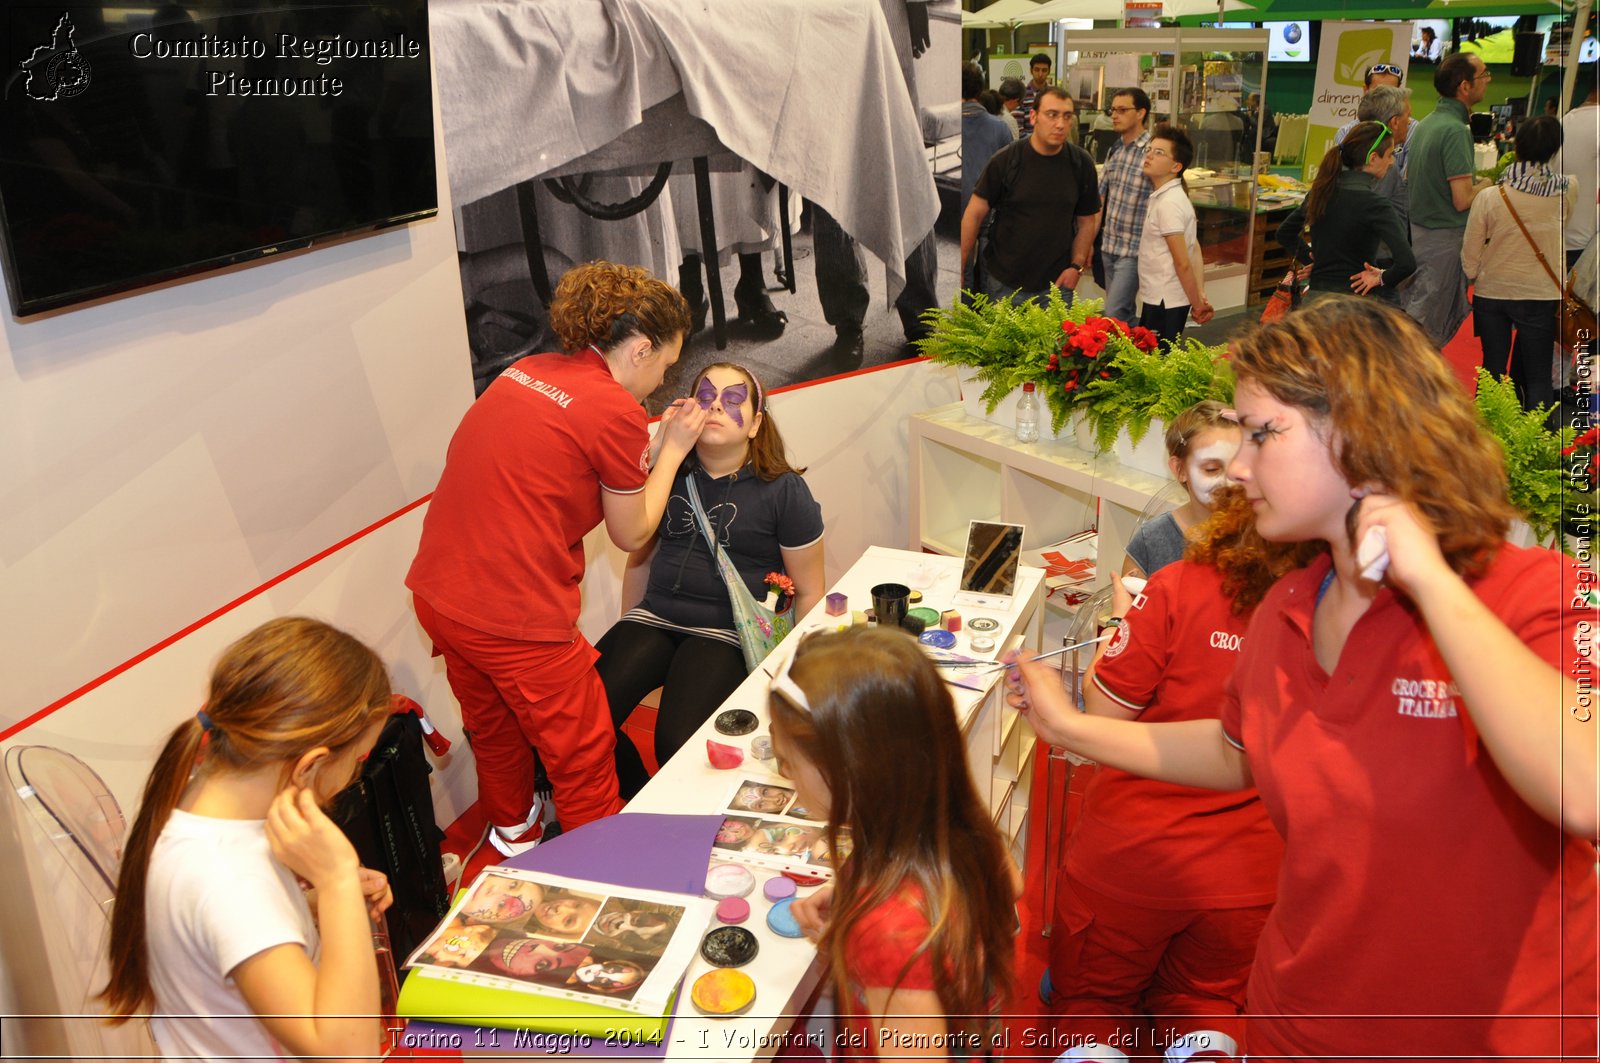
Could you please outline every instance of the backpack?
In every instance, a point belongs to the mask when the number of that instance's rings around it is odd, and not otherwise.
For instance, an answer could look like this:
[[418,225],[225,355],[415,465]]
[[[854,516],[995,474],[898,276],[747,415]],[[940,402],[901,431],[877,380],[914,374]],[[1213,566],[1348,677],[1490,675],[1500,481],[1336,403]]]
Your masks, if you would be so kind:
[[402,959],[431,934],[450,906],[439,847],[445,833],[437,826],[428,778],[432,770],[425,751],[423,725],[408,699],[397,699],[402,710],[388,719],[357,780],[334,798],[330,816],[349,838],[364,866],[386,874],[395,901],[385,914],[394,954]]

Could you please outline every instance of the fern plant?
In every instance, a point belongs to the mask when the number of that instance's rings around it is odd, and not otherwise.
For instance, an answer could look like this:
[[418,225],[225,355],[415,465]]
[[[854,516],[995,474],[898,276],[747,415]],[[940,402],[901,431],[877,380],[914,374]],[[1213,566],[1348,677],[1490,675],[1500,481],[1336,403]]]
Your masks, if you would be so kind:
[[[1059,353],[1064,339],[1063,322],[1088,311],[1081,305],[1069,308],[1054,286],[1044,307],[1030,301],[1017,305],[1008,300],[994,301],[980,293],[973,296],[971,303],[927,310],[922,319],[931,327],[928,335],[916,343],[920,353],[937,363],[968,366],[984,385],[982,400],[990,414],[1009,393],[1026,382],[1042,382],[1052,357]],[[1057,407],[1049,398],[1053,414]]]
[[916,344],[921,354],[940,364],[967,366],[983,384],[982,401],[990,414],[1012,390],[1032,381],[1050,410],[1053,431],[1059,434],[1075,408],[1087,410],[1101,450],[1109,450],[1124,427],[1135,443],[1145,434],[1153,417],[1168,420],[1205,397],[1232,401],[1233,378],[1220,347],[1210,347],[1191,340],[1173,344],[1165,354],[1155,353],[1156,335],[1141,327],[1129,328],[1101,316],[1104,300],[1080,299],[1069,308],[1053,287],[1046,304],[997,302],[977,293],[969,304],[929,310],[923,317],[931,332]]
[[1480,419],[1502,450],[1508,481],[1508,500],[1521,512],[1539,542],[1546,542],[1562,525],[1572,487],[1567,476],[1562,450],[1571,445],[1575,432],[1571,427],[1555,432],[1546,427],[1549,406],[1524,410],[1511,380],[1496,378],[1479,368],[1475,404]]
[[1164,351],[1143,351],[1131,346],[1120,351],[1112,363],[1112,377],[1092,381],[1086,388],[1086,410],[1099,450],[1110,450],[1120,432],[1126,431],[1131,442],[1137,445],[1155,419],[1169,423],[1180,413],[1206,398],[1232,403],[1235,377],[1221,347],[1208,346],[1190,338],[1170,344]]

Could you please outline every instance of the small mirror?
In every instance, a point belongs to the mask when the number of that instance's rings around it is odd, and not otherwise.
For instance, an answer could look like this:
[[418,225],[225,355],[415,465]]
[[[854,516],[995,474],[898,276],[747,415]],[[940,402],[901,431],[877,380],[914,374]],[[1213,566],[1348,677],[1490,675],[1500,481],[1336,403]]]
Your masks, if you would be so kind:
[[970,602],[1000,608],[1010,608],[1010,598],[1014,595],[1020,562],[1024,525],[981,521],[971,521],[961,575],[961,597]]

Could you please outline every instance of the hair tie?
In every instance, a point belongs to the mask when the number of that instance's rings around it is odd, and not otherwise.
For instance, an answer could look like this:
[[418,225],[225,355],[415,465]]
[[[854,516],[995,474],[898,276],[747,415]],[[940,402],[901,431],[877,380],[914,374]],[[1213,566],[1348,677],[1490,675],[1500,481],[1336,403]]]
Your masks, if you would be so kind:
[[216,729],[216,725],[206,711],[201,710],[196,713],[196,717],[204,733],[209,733]]

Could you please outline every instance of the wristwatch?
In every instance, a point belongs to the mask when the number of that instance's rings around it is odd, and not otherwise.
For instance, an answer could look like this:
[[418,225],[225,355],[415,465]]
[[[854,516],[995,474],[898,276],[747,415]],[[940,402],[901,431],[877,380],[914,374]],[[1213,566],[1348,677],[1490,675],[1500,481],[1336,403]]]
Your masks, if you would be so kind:
[[1126,627],[1127,623],[1124,617],[1120,616],[1112,616],[1101,622],[1100,627],[1101,630],[1110,629],[1121,629]]
[[1083,265],[1076,262],[1071,262],[1067,268],[1075,270],[1081,273],[1086,269]]

